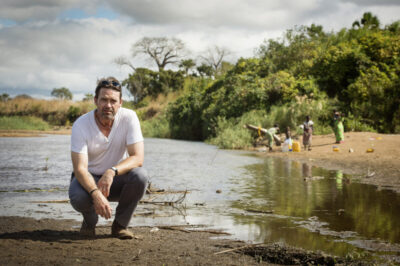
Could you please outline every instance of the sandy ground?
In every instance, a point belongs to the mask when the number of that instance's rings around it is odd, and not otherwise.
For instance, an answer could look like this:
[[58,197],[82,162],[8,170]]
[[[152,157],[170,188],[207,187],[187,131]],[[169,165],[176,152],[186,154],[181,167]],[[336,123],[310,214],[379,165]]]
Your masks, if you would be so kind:
[[[345,134],[344,144],[335,144],[334,134],[318,136],[313,136],[311,151],[304,151],[303,146],[301,152],[282,152],[280,147],[275,146],[273,152],[268,152],[262,153],[262,156],[274,156],[307,162],[313,165],[323,167],[329,169],[341,170],[345,173],[352,174],[358,182],[375,185],[380,189],[390,189],[400,193],[400,135],[391,135],[363,132],[349,132]],[[302,137],[300,136],[298,139],[302,147]],[[340,150],[338,151],[333,150],[334,145]],[[373,149],[373,152],[367,152],[368,149]]]

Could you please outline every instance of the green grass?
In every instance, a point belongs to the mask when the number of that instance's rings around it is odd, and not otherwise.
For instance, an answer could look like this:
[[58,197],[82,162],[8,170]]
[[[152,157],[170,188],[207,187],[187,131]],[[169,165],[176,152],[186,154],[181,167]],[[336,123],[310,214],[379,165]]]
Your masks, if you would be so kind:
[[49,124],[40,118],[29,116],[12,116],[8,117],[4,116],[0,116],[0,129],[3,130],[46,130],[50,129],[50,128]]

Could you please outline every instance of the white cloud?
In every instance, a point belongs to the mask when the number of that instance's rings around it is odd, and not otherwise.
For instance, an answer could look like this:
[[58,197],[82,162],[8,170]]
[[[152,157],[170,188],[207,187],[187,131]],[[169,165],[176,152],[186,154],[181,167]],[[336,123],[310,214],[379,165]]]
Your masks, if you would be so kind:
[[125,77],[127,73],[114,65],[112,60],[124,51],[128,51],[130,45],[134,40],[134,31],[128,26],[118,21],[111,21],[103,19],[88,19],[77,21],[59,21],[44,23],[31,23],[0,30],[0,59],[2,63],[0,69],[0,88],[8,88],[7,93],[23,88],[44,89],[51,91],[52,88],[65,86],[71,89],[73,93],[91,93],[97,78],[110,75],[114,75],[121,79]]
[[[92,93],[97,78],[113,75],[120,79],[125,79],[130,69],[117,67],[112,60],[118,56],[130,54],[130,47],[136,41],[145,36],[153,37],[158,36],[177,37],[183,40],[193,53],[190,57],[194,58],[208,47],[216,45],[227,48],[233,52],[230,59],[252,56],[254,50],[266,39],[280,37],[284,31],[297,25],[320,24],[327,31],[348,27],[365,12],[370,11],[378,17],[384,25],[399,19],[400,9],[400,1],[396,0],[371,1],[349,0],[332,1],[328,0],[279,1],[273,0],[205,0],[201,1],[185,0],[112,0],[90,0],[86,1],[74,0],[2,0],[0,12],[0,76],[0,93],[18,94],[30,91],[34,94],[48,96],[53,88],[65,86],[73,92],[75,99],[79,99],[86,93]],[[60,19],[60,14],[76,9],[82,9],[85,13],[94,16],[81,19]],[[111,9],[118,16],[113,20],[94,17],[99,7]],[[144,62],[137,59],[131,61],[136,66],[144,66]],[[7,24],[3,21],[13,21],[17,24]]]

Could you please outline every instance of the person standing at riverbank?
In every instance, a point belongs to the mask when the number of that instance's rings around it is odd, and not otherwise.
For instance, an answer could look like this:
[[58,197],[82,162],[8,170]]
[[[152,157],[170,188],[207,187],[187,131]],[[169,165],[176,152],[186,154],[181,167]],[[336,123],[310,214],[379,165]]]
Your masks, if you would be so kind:
[[309,115],[306,116],[306,120],[303,124],[303,142],[304,150],[307,150],[311,151],[312,140],[313,126],[313,121],[311,120]]
[[340,113],[334,110],[333,125],[335,137],[336,139],[336,143],[339,144],[344,142],[344,129],[342,117]]
[[73,168],[69,190],[69,196],[71,204],[75,210],[82,213],[83,219],[80,233],[85,236],[95,236],[95,228],[98,221],[98,215],[108,219],[112,217],[112,210],[109,201],[118,201],[115,216],[111,230],[113,236],[123,239],[130,239],[134,236],[127,228],[133,213],[145,192],[148,180],[147,172],[142,168],[144,157],[144,147],[143,138],[138,117],[134,111],[122,107],[122,95],[121,86],[117,79],[110,77],[99,80],[96,87],[94,101],[96,109],[79,117],[72,127],[71,144],[71,156]]

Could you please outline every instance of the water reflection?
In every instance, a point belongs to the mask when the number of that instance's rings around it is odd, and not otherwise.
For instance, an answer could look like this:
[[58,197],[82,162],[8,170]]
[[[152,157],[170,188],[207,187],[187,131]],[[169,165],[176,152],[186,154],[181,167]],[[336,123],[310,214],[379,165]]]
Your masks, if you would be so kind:
[[273,209],[275,214],[267,215],[256,215],[250,214],[234,216],[236,222],[243,225],[247,224],[254,231],[258,232],[255,237],[258,241],[267,242],[283,242],[305,248],[325,250],[338,255],[343,255],[358,248],[367,248],[362,244],[367,239],[375,241],[381,247],[386,245],[386,250],[394,250],[400,251],[398,244],[400,240],[400,197],[392,191],[377,191],[376,187],[348,182],[349,177],[340,171],[329,171],[304,163],[285,161],[279,159],[269,158],[262,164],[257,164],[245,167],[249,172],[245,188],[241,188],[242,199],[232,203],[232,207],[245,211],[249,209],[256,209],[260,210]]

